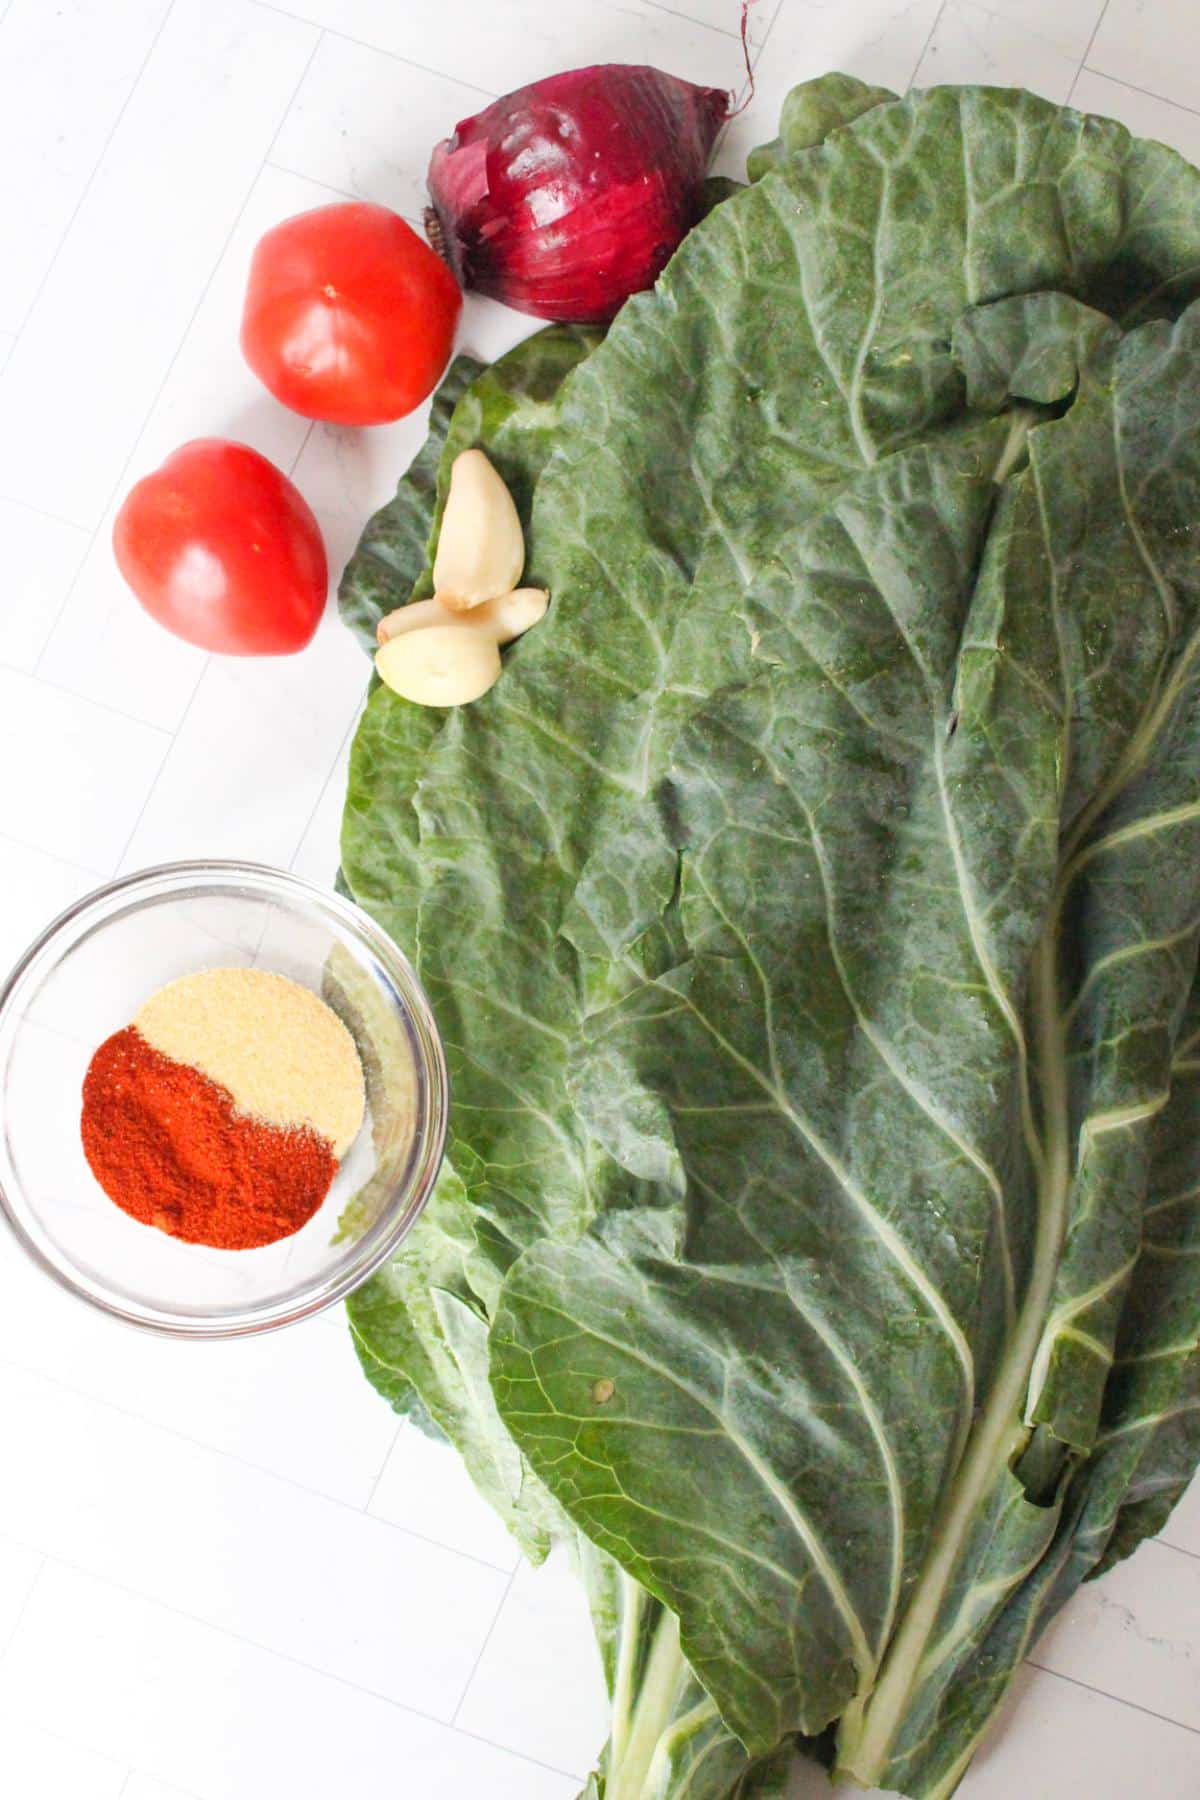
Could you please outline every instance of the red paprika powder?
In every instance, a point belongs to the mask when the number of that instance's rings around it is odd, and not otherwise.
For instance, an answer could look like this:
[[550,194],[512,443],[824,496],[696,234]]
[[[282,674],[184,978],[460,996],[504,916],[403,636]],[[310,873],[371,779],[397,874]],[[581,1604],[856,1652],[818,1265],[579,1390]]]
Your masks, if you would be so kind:
[[83,1087],[82,1140],[89,1165],[107,1196],[132,1217],[186,1241],[227,1249],[262,1247],[295,1232],[315,1213],[329,1189],[338,1166],[330,1143],[311,1129],[269,1125],[238,1113],[230,1093],[195,1069],[162,1055],[132,1026],[110,1036],[94,1054]]

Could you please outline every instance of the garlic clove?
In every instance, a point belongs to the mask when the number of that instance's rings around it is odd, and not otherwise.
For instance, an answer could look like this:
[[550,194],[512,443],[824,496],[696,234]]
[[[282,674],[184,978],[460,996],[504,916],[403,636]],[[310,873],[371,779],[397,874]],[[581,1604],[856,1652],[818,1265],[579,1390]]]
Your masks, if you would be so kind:
[[522,573],[525,550],[521,525],[510,491],[485,454],[477,448],[461,452],[452,465],[449,490],[441,524],[433,571],[435,593],[450,611],[464,611],[514,591]]
[[382,646],[399,635],[428,627],[452,624],[457,616],[451,613],[436,599],[427,599],[419,602],[413,602],[396,609],[378,621],[376,630],[377,642]]
[[452,612],[437,598],[414,602],[397,609],[378,622],[377,640],[382,645],[403,634],[436,626],[455,625],[459,628],[490,635],[500,644],[507,644],[538,623],[548,610],[549,596],[545,589],[521,588],[464,612]]
[[518,588],[463,615],[457,615],[468,628],[488,630],[502,646],[521,636],[545,616],[549,602],[549,591],[535,588]]
[[376,654],[375,667],[383,682],[400,696],[423,706],[448,707],[467,704],[481,697],[497,680],[501,668],[498,644],[491,634],[462,627],[459,623],[404,632],[385,643]]

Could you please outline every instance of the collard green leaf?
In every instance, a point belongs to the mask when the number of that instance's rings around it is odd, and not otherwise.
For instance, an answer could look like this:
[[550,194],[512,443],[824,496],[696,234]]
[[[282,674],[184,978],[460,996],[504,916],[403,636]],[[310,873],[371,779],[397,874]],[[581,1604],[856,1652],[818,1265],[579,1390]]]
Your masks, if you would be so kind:
[[[1082,1579],[1154,1528],[1195,1462],[1198,1400],[1193,984],[1200,917],[1200,435],[1200,177],[1171,152],[1027,95],[966,88],[875,106],[719,206],[559,391],[533,494],[531,564],[554,598],[546,624],[513,648],[498,686],[406,753],[409,708],[376,694],[359,731],[343,843],[348,880],[415,956],[446,1038],[453,1079],[452,1164],[461,1185],[429,1281],[477,1321],[498,1417],[479,1412],[459,1347],[454,1434],[505,1435],[610,1572],[594,1589],[602,1640],[634,1616],[634,1706],[661,1723],[663,1800],[696,1791],[673,1754],[695,1683],[726,1794],[836,1720],[841,1772],[918,1796],[950,1794],[1031,1638]],[[429,1404],[453,1345],[414,1261],[367,1324]],[[600,1771],[605,1800],[645,1800],[650,1768],[626,1735]]]
[[752,182],[772,171],[792,156],[823,143],[833,130],[851,123],[873,107],[895,100],[896,96],[891,90],[865,83],[853,76],[832,73],[798,85],[785,97],[778,138],[751,151],[748,158],[748,172]]

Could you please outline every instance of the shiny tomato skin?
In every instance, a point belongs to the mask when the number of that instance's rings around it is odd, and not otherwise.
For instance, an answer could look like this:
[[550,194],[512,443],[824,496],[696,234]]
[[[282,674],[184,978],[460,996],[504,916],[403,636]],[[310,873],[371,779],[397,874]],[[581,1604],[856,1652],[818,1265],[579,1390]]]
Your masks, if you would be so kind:
[[391,422],[412,412],[433,390],[450,356],[462,300],[457,283],[444,263],[403,220],[386,208],[370,203],[333,203],[287,219],[264,235],[254,251],[243,312],[240,342],[246,361],[278,401],[303,416],[349,427]]
[[130,490],[113,524],[113,547],[119,570],[146,611],[169,631],[202,649],[233,655],[282,655],[301,650],[310,642],[322,615],[327,591],[327,559],[316,518],[297,489],[267,458],[245,444],[212,438],[188,441]]

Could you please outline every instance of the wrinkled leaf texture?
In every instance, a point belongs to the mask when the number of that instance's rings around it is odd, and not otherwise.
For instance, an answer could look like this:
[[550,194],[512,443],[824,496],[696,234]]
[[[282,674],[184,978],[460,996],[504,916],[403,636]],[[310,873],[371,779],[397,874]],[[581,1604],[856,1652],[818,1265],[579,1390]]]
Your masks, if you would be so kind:
[[[599,348],[563,332],[542,333],[470,388],[453,416],[516,479],[529,522],[529,574],[554,596],[548,620],[509,652],[502,681],[474,708],[432,716],[376,691],[355,743],[342,849],[350,887],[415,957],[446,1039],[454,1093],[449,1166],[425,1221],[351,1312],[367,1368],[394,1400],[414,1389],[531,1551],[563,1532],[677,1617],[686,1661],[719,1713],[711,1771],[739,1738],[753,1758],[835,1723],[841,1771],[919,1797],[953,1791],[1018,1661],[1069,1593],[1160,1526],[1200,1451],[1200,1003],[1194,990],[1200,909],[1200,307],[1200,176],[1170,150],[1018,91],[944,88],[861,111],[853,87],[818,87],[792,104],[755,185],[724,202],[689,237],[653,293],[630,301]],[[706,1786],[691,1765],[655,1793],[732,1793],[740,1772]]]

